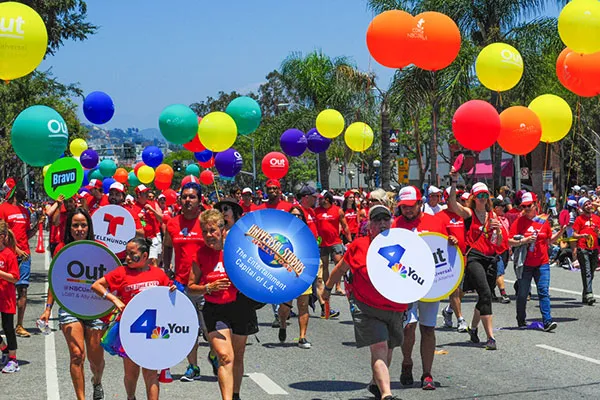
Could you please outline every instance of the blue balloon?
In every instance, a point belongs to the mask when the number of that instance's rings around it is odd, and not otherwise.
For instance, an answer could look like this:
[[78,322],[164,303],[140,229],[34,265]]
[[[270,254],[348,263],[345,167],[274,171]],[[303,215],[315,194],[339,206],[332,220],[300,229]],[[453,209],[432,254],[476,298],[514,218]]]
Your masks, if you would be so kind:
[[82,182],[82,186],[87,186],[89,184],[89,180],[88,176],[90,172],[90,170],[84,170],[84,177]]
[[84,114],[87,119],[94,124],[103,124],[111,120],[114,114],[115,110],[113,102],[109,95],[100,91],[96,91],[87,95],[84,101],[83,108]]
[[103,180],[103,192],[106,194],[108,194],[111,185],[117,181],[115,179],[111,177],[108,177]]
[[[225,269],[233,285],[248,297],[263,303],[281,304],[296,298],[311,286],[317,274],[319,265],[319,250],[313,235],[306,224],[291,214],[283,211],[267,209],[245,214],[228,232],[223,254]],[[248,234],[254,232],[252,237],[262,242],[268,237],[270,246],[277,242],[280,258],[264,251],[268,246],[260,247],[248,238]],[[288,271],[284,264],[291,265],[294,271]]]
[[213,156],[213,152],[209,150],[205,150],[201,152],[195,152],[194,155],[197,160],[201,162],[206,162],[210,160]]
[[307,132],[306,137],[307,135],[307,146],[310,151],[314,153],[320,153],[326,151],[331,143],[331,139],[325,138],[314,128]]
[[281,135],[280,140],[281,150],[282,148],[283,152],[290,156],[295,157],[299,156],[303,154],[307,147],[308,142],[306,137],[302,131],[298,129],[293,128],[287,130]]
[[215,157],[215,166],[220,175],[226,177],[233,177],[238,174],[241,170],[243,165],[243,160],[241,154],[234,149],[230,148],[222,152],[219,152]]
[[153,168],[158,167],[162,163],[163,159],[163,153],[158,147],[154,146],[147,146],[142,153],[142,159],[145,164]]

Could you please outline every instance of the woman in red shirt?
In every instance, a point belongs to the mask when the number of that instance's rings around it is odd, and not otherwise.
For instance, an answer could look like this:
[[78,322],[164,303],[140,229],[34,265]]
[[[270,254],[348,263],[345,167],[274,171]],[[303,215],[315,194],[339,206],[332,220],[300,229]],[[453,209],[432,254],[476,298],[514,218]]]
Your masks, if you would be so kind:
[[448,204],[449,210],[463,218],[466,226],[467,260],[463,287],[463,291],[476,290],[478,295],[478,299],[469,329],[470,339],[473,343],[480,343],[477,328],[481,320],[487,337],[486,350],[496,350],[497,346],[493,331],[492,312],[492,300],[491,287],[495,284],[497,272],[496,267],[496,257],[501,252],[499,247],[507,233],[493,211],[488,188],[484,183],[479,182],[473,185],[467,207],[457,203],[456,194],[457,172],[451,169],[452,184]]
[[[142,238],[134,238],[127,243],[126,250],[125,266],[120,266],[96,281],[92,286],[92,290],[99,296],[112,302],[120,313],[137,293],[145,289],[156,286],[170,286],[170,292],[177,288],[162,269],[151,265],[151,261],[149,257],[151,242]],[[123,360],[124,368],[124,383],[128,399],[135,399],[136,388],[140,370],[140,366],[125,356]],[[141,368],[146,388],[147,398],[151,400],[157,400],[159,396],[159,384],[156,370]]]
[[[359,225],[361,220],[353,192],[347,192],[342,205],[342,209],[344,212],[345,217],[351,236],[352,240],[354,240],[358,234]],[[343,236],[344,243],[347,244],[348,243]]]
[[202,212],[200,222],[205,245],[199,249],[189,275],[188,292],[192,294],[203,294],[206,302],[202,311],[207,328],[209,341],[212,349],[216,352],[219,361],[218,378],[222,399],[227,400],[238,400],[244,371],[244,358],[247,336],[258,332],[258,325],[256,312],[248,298],[239,294],[237,289],[230,281],[224,267],[223,260],[223,252],[225,228],[225,222],[222,214],[215,209]]
[[19,270],[16,253],[16,240],[14,235],[5,221],[0,221],[0,311],[3,330],[6,336],[7,344],[4,343],[0,336],[0,348],[2,351],[2,359],[1,363],[4,367],[1,373],[12,373],[20,371],[16,356],[17,344],[14,322],[14,316],[16,312],[15,290],[15,284],[19,279]]

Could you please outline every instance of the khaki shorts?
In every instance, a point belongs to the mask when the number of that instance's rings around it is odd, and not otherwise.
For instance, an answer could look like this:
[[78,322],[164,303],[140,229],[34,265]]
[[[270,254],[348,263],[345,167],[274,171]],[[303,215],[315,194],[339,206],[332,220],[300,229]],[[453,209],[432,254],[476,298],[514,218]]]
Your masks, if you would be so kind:
[[403,323],[405,316],[404,312],[385,310],[375,308],[367,305],[352,297],[349,299],[350,309],[354,323],[354,329],[357,349],[386,341],[389,349],[402,346],[403,340]]
[[328,259],[333,262],[334,261],[333,256],[338,255],[342,256],[345,252],[344,245],[340,243],[341,244],[336,244],[332,246],[326,247],[321,247],[320,250],[320,255],[321,257],[328,256]]

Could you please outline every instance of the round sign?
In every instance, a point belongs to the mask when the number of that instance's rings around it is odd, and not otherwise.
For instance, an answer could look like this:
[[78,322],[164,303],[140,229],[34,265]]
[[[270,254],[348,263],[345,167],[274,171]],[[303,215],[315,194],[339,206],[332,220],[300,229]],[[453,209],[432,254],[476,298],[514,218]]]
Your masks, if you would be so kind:
[[280,210],[266,209],[247,214],[235,223],[229,232],[225,241],[224,254],[225,269],[232,283],[245,295],[258,302],[278,304],[295,299],[311,286],[317,274],[319,265],[319,250],[313,234],[303,221],[289,213]]
[[106,205],[95,211],[92,217],[95,239],[106,244],[111,251],[116,254],[123,252],[126,248],[127,242],[131,239],[135,237],[136,233],[135,221],[131,213],[123,207],[118,205]]
[[119,261],[109,249],[98,243],[91,241],[84,240],[70,243],[60,250],[53,258],[48,273],[49,286],[54,298],[60,306],[76,317],[83,319],[95,319],[108,314],[113,309],[113,303],[97,296],[91,289],[91,285],[97,280],[120,265]]
[[67,200],[77,193],[82,184],[84,176],[84,171],[79,161],[71,157],[64,157],[55,161],[48,169],[44,178],[44,188],[49,197],[55,200],[62,194]]
[[393,228],[378,235],[370,244],[367,255],[367,271],[373,285],[380,294],[389,300],[398,303],[407,304],[422,299],[429,291],[434,281],[435,273],[435,266],[433,256],[426,242],[417,234],[403,228]]
[[123,312],[120,322],[119,331],[120,339],[127,356],[137,364],[145,368],[153,370],[160,370],[172,367],[185,358],[192,349],[197,339],[199,326],[197,312],[195,307],[186,295],[177,290],[170,292],[168,287],[153,287],[140,292],[128,303]]
[[433,256],[435,267],[435,277],[434,282],[430,290],[421,300],[425,302],[435,302],[447,298],[459,285],[463,277],[465,264],[463,255],[459,248],[448,241],[448,237],[439,233],[426,232],[419,234],[423,238],[428,245]]

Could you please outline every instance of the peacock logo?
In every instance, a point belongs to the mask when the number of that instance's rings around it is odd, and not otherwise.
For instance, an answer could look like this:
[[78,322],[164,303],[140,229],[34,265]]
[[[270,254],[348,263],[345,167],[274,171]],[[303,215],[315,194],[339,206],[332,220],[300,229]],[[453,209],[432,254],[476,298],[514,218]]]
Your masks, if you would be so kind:
[[407,271],[406,267],[400,264],[401,266],[399,274],[402,278],[406,278],[407,276]]
[[169,330],[164,327],[156,326],[153,331],[152,330],[151,339],[169,339],[170,337]]

